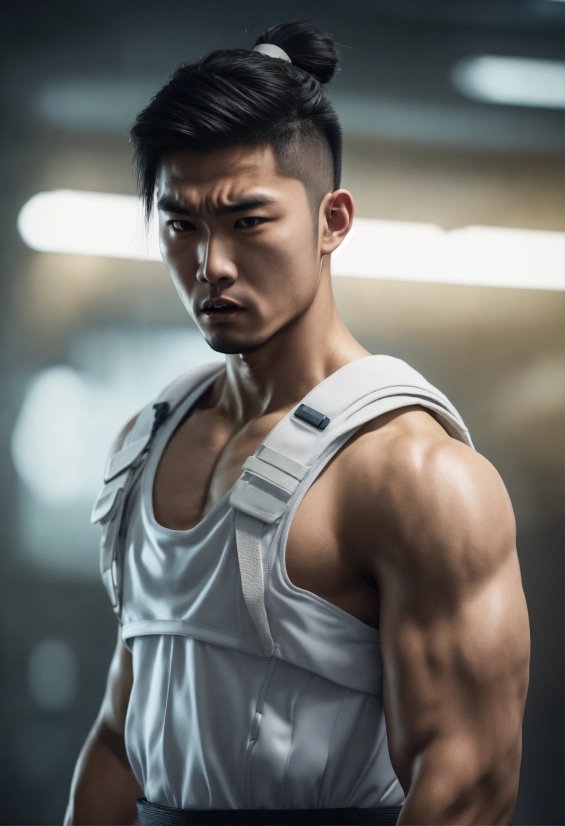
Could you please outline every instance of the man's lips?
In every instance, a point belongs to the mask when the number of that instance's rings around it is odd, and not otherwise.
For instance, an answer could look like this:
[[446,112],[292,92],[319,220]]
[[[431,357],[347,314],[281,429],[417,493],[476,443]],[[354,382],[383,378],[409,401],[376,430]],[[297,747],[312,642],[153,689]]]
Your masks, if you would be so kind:
[[204,302],[201,312],[206,318],[213,322],[223,322],[232,321],[240,317],[247,309],[232,302],[219,299],[214,300],[209,300]]

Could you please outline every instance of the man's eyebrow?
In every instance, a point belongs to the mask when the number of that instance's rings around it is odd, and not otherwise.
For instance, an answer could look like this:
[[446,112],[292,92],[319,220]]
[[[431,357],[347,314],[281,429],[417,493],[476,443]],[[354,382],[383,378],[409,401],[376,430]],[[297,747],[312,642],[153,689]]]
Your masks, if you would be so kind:
[[218,217],[263,206],[271,205],[275,199],[266,195],[258,195],[220,208],[214,211],[214,214]]
[[157,205],[158,210],[165,212],[181,214],[193,217],[198,217],[196,211],[188,207],[182,205],[171,199],[164,196],[158,200]]
[[[218,217],[272,204],[275,199],[266,195],[259,195],[235,203],[224,206],[214,210],[214,215]],[[157,207],[160,211],[180,214],[195,218],[199,217],[197,212],[193,209],[164,196],[157,203]]]

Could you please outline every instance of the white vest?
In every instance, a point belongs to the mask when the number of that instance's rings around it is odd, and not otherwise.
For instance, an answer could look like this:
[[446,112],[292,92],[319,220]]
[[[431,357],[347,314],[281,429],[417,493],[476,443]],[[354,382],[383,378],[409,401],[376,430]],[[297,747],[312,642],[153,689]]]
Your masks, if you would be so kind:
[[363,424],[388,411],[417,403],[431,411],[450,435],[472,446],[468,431],[450,401],[404,362],[387,356],[371,356],[350,363],[319,384],[273,430],[245,463],[238,482],[193,529],[178,532],[157,524],[152,509],[153,480],[162,452],[178,424],[224,368],[215,364],[190,372],[165,389],[159,398],[156,414],[168,414],[163,425],[155,427],[153,406],[144,409],[121,451],[110,459],[92,519],[102,524],[101,573],[122,627],[122,638],[133,654],[134,682],[126,723],[126,744],[131,765],[149,801],[178,809],[391,807],[403,803],[403,794],[389,759],[382,699],[382,663],[378,631],[316,595],[292,585],[285,570],[284,551],[292,518],[308,489],[333,456]]

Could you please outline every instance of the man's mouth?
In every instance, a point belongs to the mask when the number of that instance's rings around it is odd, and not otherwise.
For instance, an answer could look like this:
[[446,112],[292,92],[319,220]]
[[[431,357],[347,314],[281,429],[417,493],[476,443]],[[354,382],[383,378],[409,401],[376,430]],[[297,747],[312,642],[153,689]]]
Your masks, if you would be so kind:
[[228,321],[236,319],[245,312],[245,308],[238,305],[232,302],[217,299],[215,300],[209,300],[205,302],[202,308],[202,312],[208,319],[216,321]]

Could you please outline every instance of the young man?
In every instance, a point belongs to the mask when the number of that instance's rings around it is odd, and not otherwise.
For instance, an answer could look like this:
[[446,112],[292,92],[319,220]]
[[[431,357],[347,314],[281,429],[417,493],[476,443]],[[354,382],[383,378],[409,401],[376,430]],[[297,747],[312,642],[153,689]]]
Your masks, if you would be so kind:
[[503,484],[493,467],[473,450],[465,426],[448,400],[407,365],[387,356],[371,357],[352,337],[339,317],[331,293],[330,256],[351,229],[353,197],[339,186],[341,138],[337,117],[321,90],[338,63],[332,38],[307,24],[287,24],[269,30],[254,51],[223,51],[181,68],[140,115],[132,131],[141,186],[149,212],[156,197],[162,254],[180,297],[211,348],[226,354],[225,369],[213,365],[184,376],[125,428],[113,452],[93,518],[103,525],[102,572],[121,626],[102,709],[77,763],[66,823],[134,823],[137,811],[140,823],[394,823],[409,824],[508,824],[517,790],[528,665],[528,623],[515,546],[513,514]]

